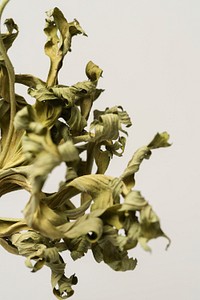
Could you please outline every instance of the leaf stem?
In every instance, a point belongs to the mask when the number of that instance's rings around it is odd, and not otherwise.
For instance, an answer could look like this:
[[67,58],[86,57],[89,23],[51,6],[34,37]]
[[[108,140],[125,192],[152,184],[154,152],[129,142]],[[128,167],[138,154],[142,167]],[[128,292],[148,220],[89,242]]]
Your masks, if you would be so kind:
[[91,174],[93,166],[94,161],[94,157],[95,143],[93,142],[89,143],[88,142],[87,151],[87,161],[86,170],[86,174]]
[[2,0],[2,3],[0,5],[0,18],[1,18],[3,11],[5,7],[10,0]]
[[[8,56],[5,48],[4,45],[1,34],[1,30],[0,32],[0,52],[6,67],[8,75],[9,87],[10,108],[10,117],[8,133],[5,144],[2,150],[1,154],[0,163],[0,167],[2,167],[10,146],[14,130],[14,128],[13,123],[16,112],[15,92],[15,86],[14,88],[15,80],[15,75],[13,66]],[[1,17],[4,9],[9,0],[3,0],[1,4],[0,5],[0,24],[1,22]]]

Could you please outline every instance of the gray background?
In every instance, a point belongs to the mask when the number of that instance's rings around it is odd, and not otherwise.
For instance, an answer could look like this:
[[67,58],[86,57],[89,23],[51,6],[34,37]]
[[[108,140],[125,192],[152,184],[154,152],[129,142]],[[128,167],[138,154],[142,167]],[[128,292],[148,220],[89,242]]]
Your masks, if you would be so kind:
[[[161,0],[91,1],[87,0],[33,1],[11,0],[5,11],[3,19],[13,17],[20,29],[20,34],[10,52],[16,73],[30,73],[45,80],[49,63],[48,59],[42,51],[46,38],[43,32],[45,11],[57,6],[63,11],[69,22],[77,18],[87,33],[89,38],[79,36],[74,38],[72,45],[72,51],[66,58],[59,82],[69,85],[85,79],[84,69],[87,62],[91,59],[104,70],[103,77],[98,86],[106,90],[95,104],[100,110],[108,106],[121,105],[128,111],[133,121],[133,126],[129,130],[129,138],[124,156],[113,160],[108,173],[116,176],[121,174],[132,154],[137,148],[149,142],[157,131],[168,131],[171,136],[172,147],[154,151],[150,160],[144,162],[138,174],[136,187],[152,205],[160,218],[163,230],[171,237],[172,244],[168,251],[165,251],[166,240],[160,238],[149,243],[153,250],[152,254],[146,253],[139,247],[130,253],[139,260],[136,270],[123,273],[116,273],[103,264],[96,264],[90,254],[79,261],[74,262],[64,253],[64,257],[67,262],[66,274],[70,275],[75,272],[79,278],[79,283],[75,288],[75,294],[71,299],[90,300],[111,299],[166,300],[170,299],[193,300],[200,300],[200,264],[199,259],[200,241],[199,166],[199,108],[200,90],[199,86],[200,60],[200,2],[196,0]],[[45,268],[34,275],[24,266],[24,258],[13,256],[0,248],[0,298],[5,300],[16,299],[53,299],[50,283],[50,272]],[[21,211],[28,198],[25,192],[17,192],[0,198],[0,216],[16,217],[21,216]],[[51,175],[45,187],[48,190],[54,190],[64,174],[62,168]],[[17,87],[18,92],[24,94],[27,90]]]

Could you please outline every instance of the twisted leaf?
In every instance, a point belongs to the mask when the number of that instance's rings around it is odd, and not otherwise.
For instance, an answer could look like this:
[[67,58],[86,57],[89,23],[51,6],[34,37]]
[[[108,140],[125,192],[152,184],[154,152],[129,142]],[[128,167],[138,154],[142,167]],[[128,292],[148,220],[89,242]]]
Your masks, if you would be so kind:
[[130,189],[134,186],[135,182],[134,178],[136,171],[137,173],[139,169],[141,164],[144,159],[148,159],[151,155],[151,149],[156,149],[160,147],[167,147],[171,145],[168,142],[169,136],[168,134],[164,132],[165,133],[158,133],[154,138],[148,145],[149,146],[144,146],[138,149],[134,154],[132,158],[129,162],[126,168],[121,176],[121,178],[129,189]]
[[50,60],[50,68],[47,80],[47,86],[52,86],[57,84],[58,77],[57,79],[58,73],[62,65],[63,60],[68,51],[71,51],[71,40],[74,35],[81,34],[86,35],[77,20],[70,23],[68,23],[62,12],[57,8],[55,8],[47,13],[48,18],[46,20],[46,25],[44,31],[47,36],[47,41],[45,45],[45,53],[49,56]]
[[98,67],[100,66],[98,66],[91,61],[89,61],[86,67],[86,74],[88,78],[92,81],[98,81],[98,79],[102,76],[103,70]]

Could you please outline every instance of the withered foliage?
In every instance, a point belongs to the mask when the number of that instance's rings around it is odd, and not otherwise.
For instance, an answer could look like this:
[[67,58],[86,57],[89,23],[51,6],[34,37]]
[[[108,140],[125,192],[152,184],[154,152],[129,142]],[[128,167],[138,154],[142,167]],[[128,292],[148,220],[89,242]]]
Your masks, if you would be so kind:
[[[68,23],[62,12],[57,7],[47,13],[46,24],[44,29],[47,39],[44,49],[50,60],[50,66],[46,81],[29,74],[15,74],[7,52],[12,45],[18,34],[18,28],[13,19],[6,19],[5,24],[8,31],[0,35],[0,126],[1,130],[0,151],[0,196],[19,189],[23,189],[29,192],[30,196],[24,209],[22,219],[0,218],[0,243],[9,253],[26,256],[26,264],[34,273],[46,265],[52,270],[51,282],[54,295],[59,299],[69,298],[74,292],[72,286],[78,282],[75,274],[69,278],[65,276],[65,263],[61,255],[62,251],[70,251],[73,260],[83,257],[88,251],[92,251],[94,258],[98,263],[103,261],[116,271],[134,270],[138,260],[129,257],[128,251],[140,244],[145,250],[149,251],[148,240],[160,237],[166,237],[160,226],[159,218],[139,191],[135,190],[135,175],[144,159],[148,159],[153,149],[169,146],[168,140],[170,136],[165,132],[156,134],[152,141],[135,152],[121,175],[111,177],[105,174],[113,155],[122,156],[125,148],[127,133],[125,129],[132,125],[128,113],[120,106],[107,108],[103,111],[95,110],[93,114],[93,121],[89,124],[89,118],[94,101],[99,98],[103,90],[98,88],[98,82],[103,72],[101,68],[91,61],[87,63],[85,71],[87,79],[70,86],[59,84],[58,75],[66,55],[71,50],[72,38],[77,34],[87,35],[84,31],[77,20]],[[60,183],[59,189],[53,193],[44,192],[43,187],[48,176],[52,170],[64,161],[66,168],[66,175],[64,181]],[[15,93],[15,83],[24,85],[28,87],[28,94],[35,99],[32,106],[23,97]],[[5,5],[9,1],[3,1],[1,5],[1,15]],[[79,197],[79,206],[74,205],[76,198]]]

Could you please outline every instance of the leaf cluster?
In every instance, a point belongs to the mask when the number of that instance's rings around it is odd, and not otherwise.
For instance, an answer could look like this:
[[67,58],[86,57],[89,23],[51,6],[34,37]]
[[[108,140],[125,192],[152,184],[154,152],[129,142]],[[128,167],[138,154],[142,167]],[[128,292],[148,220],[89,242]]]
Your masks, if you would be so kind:
[[[97,87],[103,71],[100,67],[91,61],[87,63],[85,70],[86,80],[70,85],[59,84],[59,72],[62,67],[65,56],[70,51],[73,37],[80,34],[87,36],[77,20],[68,23],[62,12],[57,7],[47,13],[46,24],[44,30],[47,37],[44,49],[50,61],[50,65],[46,81],[29,74],[15,74],[7,52],[12,45],[18,34],[18,27],[12,19],[6,20],[7,32],[0,35],[0,120],[1,136],[0,145],[1,149],[0,160],[0,196],[19,189],[24,189],[30,193],[30,197],[23,211],[23,219],[0,218],[0,243],[9,253],[26,256],[26,266],[30,268],[35,272],[39,270],[45,265],[51,269],[51,282],[54,295],[59,299],[64,299],[73,295],[73,286],[78,282],[75,275],[65,277],[65,263],[61,255],[62,251],[69,251],[73,260],[83,257],[88,251],[92,251],[95,260],[99,263],[103,261],[116,271],[134,270],[138,260],[129,257],[128,251],[140,244],[145,250],[149,251],[148,241],[161,236],[166,237],[160,226],[159,218],[139,191],[135,190],[135,176],[143,160],[149,158],[153,149],[169,146],[169,135],[165,132],[157,134],[150,143],[137,150],[122,173],[117,176],[108,176],[106,172],[113,156],[122,156],[125,148],[127,134],[126,129],[132,125],[129,115],[122,107],[118,106],[107,108],[103,111],[95,110],[93,114],[93,120],[89,122],[93,104],[103,91]],[[64,162],[66,169],[65,179],[61,182],[58,190],[52,193],[44,192],[43,188],[48,176],[54,168]],[[27,86],[29,95],[34,98],[34,105],[28,104],[25,98],[15,93],[14,88],[15,84],[21,84]],[[78,197],[79,205],[75,204]]]

